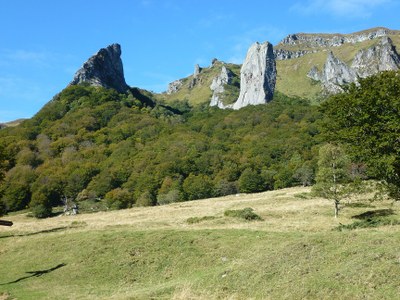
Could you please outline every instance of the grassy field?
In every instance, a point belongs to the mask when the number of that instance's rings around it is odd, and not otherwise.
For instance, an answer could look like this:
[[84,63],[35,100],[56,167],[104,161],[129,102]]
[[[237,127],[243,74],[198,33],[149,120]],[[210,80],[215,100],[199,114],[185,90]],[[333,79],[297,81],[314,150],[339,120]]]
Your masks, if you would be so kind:
[[[277,191],[254,194],[233,196],[174,204],[164,206],[68,216],[60,216],[44,220],[36,220],[22,213],[4,218],[14,221],[14,227],[0,227],[0,299],[260,299],[397,299],[400,292],[400,253],[398,249],[400,242],[400,225],[393,225],[399,222],[400,204],[387,201],[372,202],[360,200],[356,203],[345,203],[338,219],[333,219],[333,205],[327,200],[311,197],[308,188],[293,188]],[[228,210],[239,210],[250,206],[262,221],[249,221],[223,215]],[[361,223],[378,226],[349,230],[351,224]],[[375,218],[389,220],[384,226],[367,221]]]

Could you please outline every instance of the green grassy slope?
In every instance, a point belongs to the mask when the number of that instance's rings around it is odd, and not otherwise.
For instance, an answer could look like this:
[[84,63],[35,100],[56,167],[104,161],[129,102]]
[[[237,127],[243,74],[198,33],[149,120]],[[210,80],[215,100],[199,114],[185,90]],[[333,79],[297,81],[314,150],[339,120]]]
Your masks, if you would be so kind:
[[[192,105],[196,105],[210,102],[212,96],[212,92],[210,88],[213,79],[219,75],[221,71],[222,66],[224,63],[218,61],[209,67],[203,68],[199,74],[196,79],[196,83],[191,88],[191,84],[194,79],[192,75],[186,78],[182,79],[183,84],[181,88],[175,93],[169,95],[165,93],[161,94],[155,94],[155,98],[158,100],[164,101],[168,103],[177,100],[181,101],[186,100]],[[239,90],[232,91],[232,89],[228,89],[226,92],[226,104],[234,102],[237,98],[239,94]],[[240,66],[235,64],[225,63],[225,66],[234,73],[234,77],[240,81]]]
[[[332,51],[336,57],[350,65],[359,50],[369,48],[380,42],[376,39],[354,44],[345,44],[339,47],[335,47],[323,49],[319,52],[306,55],[302,57],[294,59],[277,61],[277,76],[276,91],[277,91],[289,96],[296,96],[309,99],[315,102],[320,98],[322,90],[320,84],[307,77],[307,74],[314,65],[321,71],[328,55],[328,51]],[[299,50],[311,50],[312,48],[305,46],[297,46],[286,45],[278,47],[281,48],[294,51]],[[392,35],[391,38],[394,44],[399,48],[400,46],[400,35]]]
[[[362,299],[395,299],[399,293],[400,259],[398,248],[400,241],[399,226],[385,226],[372,229],[347,230],[341,231],[334,230],[340,223],[347,224],[355,222],[351,217],[367,211],[382,211],[389,204],[385,202],[345,207],[337,221],[332,216],[332,204],[325,200],[309,197],[307,188],[293,188],[284,190],[257,194],[236,196],[181,203],[152,208],[138,208],[129,210],[56,218],[39,221],[20,215],[8,217],[15,222],[14,228],[0,228],[0,298],[5,299],[244,299]],[[263,221],[248,222],[224,216],[224,210],[251,207],[262,217]],[[188,224],[188,217],[214,216],[195,224]],[[400,208],[392,205],[390,217],[396,219]]]

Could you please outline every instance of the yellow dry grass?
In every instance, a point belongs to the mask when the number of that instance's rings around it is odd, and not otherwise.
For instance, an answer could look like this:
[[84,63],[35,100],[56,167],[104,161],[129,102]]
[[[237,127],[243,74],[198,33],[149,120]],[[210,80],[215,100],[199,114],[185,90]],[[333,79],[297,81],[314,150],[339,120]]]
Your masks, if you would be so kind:
[[[300,231],[315,232],[328,231],[340,224],[348,224],[354,221],[351,216],[366,210],[366,208],[344,208],[339,219],[333,218],[333,204],[327,200],[310,196],[310,187],[296,187],[281,190],[252,194],[241,194],[217,198],[178,203],[154,207],[138,207],[124,210],[103,212],[88,214],[81,214],[74,216],[62,216],[41,220],[37,220],[25,214],[6,217],[7,219],[13,221],[14,225],[11,230],[15,234],[24,234],[32,232],[49,231],[70,227],[74,227],[78,230],[99,230],[114,227],[126,226],[136,230],[173,229],[185,230],[202,229],[245,229],[278,232]],[[232,209],[241,209],[250,207],[263,218],[264,222],[244,222],[240,220],[224,217],[224,211]],[[205,216],[213,216],[213,219],[193,224],[187,222],[188,218],[196,217],[201,218]],[[388,202],[374,202],[374,209],[381,207],[387,207]],[[8,227],[0,227],[0,233],[10,231]],[[398,203],[395,209],[399,210]]]

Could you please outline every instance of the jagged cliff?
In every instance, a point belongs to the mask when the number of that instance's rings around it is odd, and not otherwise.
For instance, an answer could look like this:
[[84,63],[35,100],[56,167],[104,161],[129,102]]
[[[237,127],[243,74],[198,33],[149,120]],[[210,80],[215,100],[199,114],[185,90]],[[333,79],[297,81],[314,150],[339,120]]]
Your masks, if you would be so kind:
[[280,43],[282,45],[306,45],[310,47],[337,47],[347,43],[353,44],[382,37],[387,36],[391,34],[396,34],[396,31],[391,30],[386,28],[376,28],[372,29],[350,34],[309,34],[303,33],[295,34],[291,34],[284,38]]
[[[375,28],[350,34],[290,34],[274,47],[269,46],[268,59],[259,55],[260,51],[255,49],[262,46],[256,43],[251,46],[243,65],[225,64],[226,70],[222,69],[221,61],[214,59],[210,67],[202,68],[196,65],[193,75],[173,82],[169,85],[167,93],[160,98],[164,100],[188,99],[190,103],[195,104],[208,101],[211,106],[238,109],[245,106],[265,103],[272,99],[273,94],[276,90],[283,94],[305,98],[311,101],[318,101],[328,94],[342,91],[342,85],[357,81],[357,77],[366,77],[385,70],[398,70],[400,66],[400,58],[395,47],[400,45],[400,31],[392,30],[385,28]],[[226,73],[234,69],[232,80]],[[241,68],[239,81],[237,70]]]
[[364,78],[375,74],[382,71],[398,70],[400,67],[400,57],[392,41],[388,36],[383,36],[377,44],[366,49],[362,49],[358,51],[353,60],[351,65],[349,65],[334,56],[333,52],[329,52],[328,56],[323,68],[322,73],[319,73],[316,67],[314,66],[307,75],[309,77],[316,81],[320,81],[325,91],[329,93],[337,93],[343,90],[341,86],[350,83],[357,82],[358,78]]
[[123,66],[121,58],[121,48],[119,44],[112,44],[105,48],[100,49],[97,53],[88,59],[76,73],[70,85],[83,84],[83,83],[95,86],[101,86],[107,88],[112,88],[122,93],[127,91],[129,87],[125,81]]

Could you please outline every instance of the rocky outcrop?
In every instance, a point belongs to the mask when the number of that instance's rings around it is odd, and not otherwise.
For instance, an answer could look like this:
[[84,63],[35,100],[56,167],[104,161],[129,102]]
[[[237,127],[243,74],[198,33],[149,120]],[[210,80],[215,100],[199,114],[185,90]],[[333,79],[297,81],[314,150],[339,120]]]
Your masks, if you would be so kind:
[[359,78],[365,78],[382,71],[399,70],[400,68],[400,57],[390,38],[384,36],[378,44],[367,49],[360,50],[356,55],[350,67],[334,56],[332,52],[329,53],[321,74],[315,66],[310,70],[307,76],[312,79],[321,82],[324,89],[330,93],[335,93],[343,91],[341,85],[357,82]]
[[285,60],[297,58],[301,57],[308,54],[315,53],[318,51],[314,50],[303,50],[293,51],[282,49],[278,49],[274,50],[275,59],[278,60]]
[[353,70],[343,62],[334,56],[333,52],[329,52],[328,57],[323,69],[321,79],[323,86],[325,90],[331,93],[341,92],[342,90],[341,86],[347,84],[357,81],[357,73]]
[[200,66],[198,65],[200,64],[196,64],[194,68],[194,70],[193,77],[195,78],[200,74],[201,70]]
[[228,69],[224,66],[222,66],[221,73],[213,79],[210,88],[213,92],[212,98],[211,99],[210,106],[216,106],[222,109],[228,107],[223,104],[222,100],[222,96],[225,91],[225,85],[230,84],[232,80],[233,76],[233,73]]
[[247,53],[246,58],[241,68],[241,79],[240,94],[238,99],[232,106],[233,109],[239,109],[246,106],[251,105],[265,104],[272,99],[275,87],[276,79],[276,64],[272,45],[268,42],[261,44],[257,42],[251,46]]
[[198,77],[202,69],[198,64],[196,64],[194,70],[191,81],[190,81],[189,85],[189,89],[190,89],[194,88],[196,84],[198,81]]
[[395,46],[393,44],[391,38],[385,37],[381,39],[379,44],[368,49],[364,50],[360,50],[356,55],[351,66],[355,70],[359,76],[364,78],[372,75],[382,71],[394,70],[398,70],[400,67],[400,57],[396,50]]
[[75,85],[85,83],[94,86],[101,86],[107,88],[112,88],[122,93],[127,91],[129,88],[125,81],[122,61],[121,58],[121,48],[119,44],[113,44],[109,46],[101,49],[87,61],[83,65],[76,73],[70,85]]
[[167,91],[167,94],[172,94],[177,92],[181,88],[183,84],[182,80],[176,80],[174,81],[170,83],[169,83]]
[[386,28],[377,28],[372,30],[364,31],[352,34],[305,34],[301,33],[297,34],[291,34],[284,38],[279,44],[286,45],[299,45],[301,44],[306,45],[309,47],[337,47],[342,45],[346,43],[356,43],[374,39],[386,36],[394,32]]
[[307,77],[308,77],[316,81],[320,81],[322,80],[322,76],[319,71],[317,67],[315,66],[313,66],[311,70],[308,72]]

